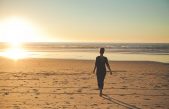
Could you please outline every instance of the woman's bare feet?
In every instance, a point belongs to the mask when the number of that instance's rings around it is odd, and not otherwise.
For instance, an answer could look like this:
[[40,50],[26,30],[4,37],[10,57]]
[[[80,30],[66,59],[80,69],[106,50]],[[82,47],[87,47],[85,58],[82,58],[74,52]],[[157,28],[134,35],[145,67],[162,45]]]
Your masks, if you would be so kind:
[[99,94],[101,98],[102,94],[102,89],[100,89],[100,94]]

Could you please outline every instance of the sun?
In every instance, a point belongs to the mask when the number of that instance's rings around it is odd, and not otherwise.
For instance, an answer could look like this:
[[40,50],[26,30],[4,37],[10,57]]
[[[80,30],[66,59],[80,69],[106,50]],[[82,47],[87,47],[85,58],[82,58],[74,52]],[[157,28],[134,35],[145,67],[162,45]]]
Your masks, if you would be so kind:
[[[41,26],[36,25],[36,23],[32,21],[22,17],[11,16],[13,17],[10,17],[3,19],[0,20],[0,42],[7,42],[9,44],[9,48],[8,48],[3,52],[3,56],[11,58],[16,60],[17,59],[18,59],[26,57],[26,53],[24,49],[23,47],[22,49],[22,44],[26,42],[35,42],[48,41],[49,36],[43,30]],[[1,52],[0,54],[1,56]]]
[[6,19],[1,22],[0,23],[0,38],[3,42],[7,42],[9,44],[9,48],[6,49],[2,54],[3,56],[17,60],[18,59],[26,57],[26,53],[24,49],[22,47],[22,43],[26,42],[35,41],[36,41],[38,36],[39,36],[38,33],[39,32],[35,26],[34,26],[27,20],[22,18],[16,17],[11,17]]

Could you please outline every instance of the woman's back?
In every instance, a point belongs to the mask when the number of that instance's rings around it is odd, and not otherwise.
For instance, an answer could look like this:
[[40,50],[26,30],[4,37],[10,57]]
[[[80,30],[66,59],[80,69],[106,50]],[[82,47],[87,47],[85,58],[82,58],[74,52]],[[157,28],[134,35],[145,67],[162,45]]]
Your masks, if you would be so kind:
[[105,73],[106,72],[106,68],[105,64],[108,62],[107,57],[103,56],[97,56],[96,59],[97,72],[101,72]]

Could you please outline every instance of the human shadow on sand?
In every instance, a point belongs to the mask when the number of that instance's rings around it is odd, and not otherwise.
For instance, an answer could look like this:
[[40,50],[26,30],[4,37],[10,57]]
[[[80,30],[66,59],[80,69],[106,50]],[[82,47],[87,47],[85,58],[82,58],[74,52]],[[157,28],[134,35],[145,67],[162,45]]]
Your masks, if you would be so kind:
[[142,109],[137,107],[124,102],[111,97],[106,94],[103,94],[102,97],[103,98],[111,102],[119,105],[125,107],[129,109]]

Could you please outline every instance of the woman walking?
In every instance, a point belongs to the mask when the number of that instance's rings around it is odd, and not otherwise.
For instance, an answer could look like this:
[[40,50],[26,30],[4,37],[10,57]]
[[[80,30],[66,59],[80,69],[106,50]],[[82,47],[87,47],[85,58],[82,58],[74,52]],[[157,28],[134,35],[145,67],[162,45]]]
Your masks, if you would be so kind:
[[111,75],[112,75],[112,72],[110,67],[108,61],[107,57],[103,56],[105,49],[104,48],[100,48],[100,56],[98,56],[96,57],[95,66],[93,72],[94,74],[96,69],[97,80],[98,84],[98,86],[100,93],[99,95],[102,96],[102,92],[104,85],[104,81],[106,74],[106,65],[109,70]]

